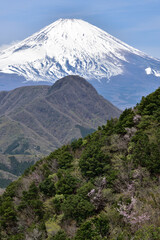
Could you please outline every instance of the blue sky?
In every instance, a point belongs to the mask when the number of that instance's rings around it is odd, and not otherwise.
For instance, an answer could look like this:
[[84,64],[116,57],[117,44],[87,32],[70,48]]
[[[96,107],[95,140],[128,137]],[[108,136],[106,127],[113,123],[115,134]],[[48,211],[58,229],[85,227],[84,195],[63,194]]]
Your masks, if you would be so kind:
[[0,47],[23,39],[60,18],[79,18],[87,21],[101,28],[116,37],[132,46],[137,48],[152,56],[160,58],[160,1],[158,0],[99,0],[26,0],[7,0],[1,1],[0,14],[0,29],[1,33],[0,38]]

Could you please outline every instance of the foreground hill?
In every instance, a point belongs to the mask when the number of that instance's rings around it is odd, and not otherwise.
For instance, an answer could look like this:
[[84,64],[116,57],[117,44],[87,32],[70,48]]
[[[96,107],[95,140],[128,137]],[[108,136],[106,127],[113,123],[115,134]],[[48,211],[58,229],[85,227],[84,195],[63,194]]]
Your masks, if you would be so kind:
[[123,109],[127,106],[134,106],[140,100],[142,96],[146,95],[153,91],[160,86],[160,60],[149,56],[138,50],[130,46],[93,25],[79,19],[59,19],[31,36],[16,44],[0,52],[0,89],[7,90],[15,88],[15,86],[22,86],[31,80],[31,85],[39,83],[44,85],[44,81],[52,84],[58,79],[68,75],[79,75],[87,79],[98,91],[98,92],[117,106]]
[[99,127],[97,131],[89,135],[83,139],[73,141],[70,145],[66,145],[53,152],[47,157],[42,159],[24,173],[24,175],[10,185],[0,199],[0,221],[1,239],[16,240],[22,239],[75,240],[103,240],[107,239],[111,240],[156,240],[160,239],[160,194],[159,188],[160,166],[160,88],[158,90],[146,97],[133,109],[127,109],[123,112],[118,120],[108,120],[106,125]]
[[[93,132],[98,126],[103,124],[112,117],[119,117],[121,111],[115,107],[109,102],[99,95],[95,89],[84,79],[77,76],[68,76],[58,81],[52,86],[31,86],[18,88],[9,92],[0,92],[0,174],[1,182],[0,187],[7,185],[9,181],[14,180],[16,175],[21,175],[25,168],[41,157],[49,153],[64,144],[69,142],[74,139],[85,136],[89,133]],[[6,179],[5,177],[4,171],[2,175],[1,170],[11,173],[11,175],[6,174]]]

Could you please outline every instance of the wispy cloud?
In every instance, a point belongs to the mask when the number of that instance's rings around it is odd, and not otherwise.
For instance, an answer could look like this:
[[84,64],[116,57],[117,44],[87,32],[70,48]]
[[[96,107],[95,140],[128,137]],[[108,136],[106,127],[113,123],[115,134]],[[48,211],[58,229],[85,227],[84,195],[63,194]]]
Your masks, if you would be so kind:
[[14,41],[9,44],[4,44],[0,46],[0,51],[2,51],[18,43],[20,41]]

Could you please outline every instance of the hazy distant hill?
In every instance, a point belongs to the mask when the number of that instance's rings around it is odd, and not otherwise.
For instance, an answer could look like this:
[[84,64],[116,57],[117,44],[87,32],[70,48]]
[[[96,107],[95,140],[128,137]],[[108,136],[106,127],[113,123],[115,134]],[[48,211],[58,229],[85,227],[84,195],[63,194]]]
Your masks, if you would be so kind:
[[98,94],[96,90],[84,79],[77,76],[68,76],[58,81],[52,86],[31,86],[18,88],[9,92],[0,92],[0,145],[1,159],[0,169],[7,171],[15,175],[21,174],[26,167],[41,156],[45,155],[64,144],[76,138],[83,137],[89,133],[93,132],[98,126],[106,123],[106,121],[112,117],[119,117],[121,111],[114,106]]

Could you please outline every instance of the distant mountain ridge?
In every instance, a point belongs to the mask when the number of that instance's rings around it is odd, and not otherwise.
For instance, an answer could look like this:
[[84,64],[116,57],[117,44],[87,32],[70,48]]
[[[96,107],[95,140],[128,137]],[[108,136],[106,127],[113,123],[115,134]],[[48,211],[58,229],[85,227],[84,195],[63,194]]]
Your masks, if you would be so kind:
[[160,83],[160,60],[149,56],[112,36],[106,32],[80,19],[60,19],[24,40],[7,49],[3,50],[0,54],[0,88],[4,90],[24,85],[31,81],[31,84],[43,84],[47,82],[51,84],[60,78],[69,75],[79,75],[87,79],[98,91],[102,95],[121,108],[135,105],[140,100],[142,96],[147,94],[159,87]]
[[[69,76],[59,80],[52,86],[33,86],[23,87],[7,92],[0,92],[0,152],[6,160],[6,164],[10,165],[11,157],[15,157],[18,165],[18,162],[34,161],[64,144],[76,138],[82,137],[96,130],[98,126],[106,123],[107,119],[114,117],[119,117],[121,111],[97,93],[93,86],[84,79],[78,76]],[[7,169],[3,166],[3,170]],[[10,172],[13,174],[14,171]]]

